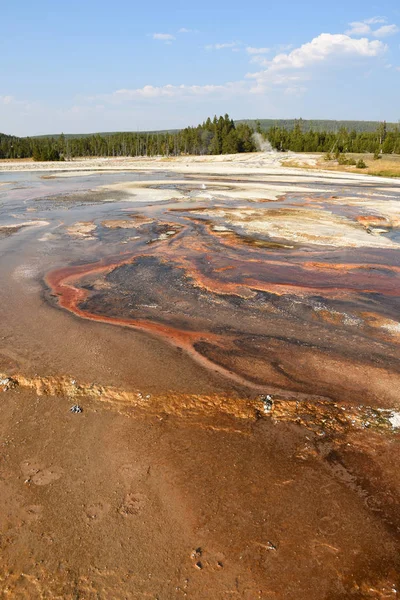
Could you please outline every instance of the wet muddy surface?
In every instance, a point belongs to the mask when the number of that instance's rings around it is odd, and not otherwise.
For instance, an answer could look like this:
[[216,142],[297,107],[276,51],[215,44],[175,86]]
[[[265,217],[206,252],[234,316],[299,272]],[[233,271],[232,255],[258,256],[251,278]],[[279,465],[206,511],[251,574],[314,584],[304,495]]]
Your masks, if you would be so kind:
[[[0,518],[3,559],[0,571],[5,597],[126,598],[294,598],[298,599],[397,598],[399,592],[400,494],[398,471],[400,428],[400,188],[393,181],[335,177],[319,173],[234,174],[222,166],[220,175],[157,171],[58,173],[0,172],[0,374],[0,390],[4,399],[1,485],[8,504]],[[68,415],[69,406],[83,405],[83,415]],[[104,541],[114,530],[118,532],[109,548]],[[85,538],[85,557],[75,547]],[[78,516],[69,527],[69,511]],[[77,448],[69,446],[75,435]]]

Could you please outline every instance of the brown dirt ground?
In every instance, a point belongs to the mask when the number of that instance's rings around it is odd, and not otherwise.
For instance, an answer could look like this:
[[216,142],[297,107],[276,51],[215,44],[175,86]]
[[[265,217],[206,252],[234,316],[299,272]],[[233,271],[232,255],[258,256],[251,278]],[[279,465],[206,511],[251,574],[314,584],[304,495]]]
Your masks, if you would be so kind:
[[[1,598],[119,599],[290,598],[309,600],[357,598],[393,598],[385,593],[398,584],[399,558],[394,525],[385,521],[376,491],[372,496],[350,473],[358,459],[353,439],[352,454],[342,464],[327,457],[329,444],[320,446],[316,435],[294,424],[274,423],[268,419],[241,421],[227,415],[216,418],[198,416],[177,418],[161,414],[151,417],[135,409],[120,410],[89,399],[82,401],[83,414],[70,414],[71,398],[36,395],[20,388],[1,393],[2,415],[0,426],[1,554]],[[400,448],[396,441],[389,456],[386,452],[378,459],[386,464],[386,471],[394,476]],[[375,438],[375,452],[380,447],[379,434],[367,437],[369,447]],[[356,441],[365,449],[361,432]]]

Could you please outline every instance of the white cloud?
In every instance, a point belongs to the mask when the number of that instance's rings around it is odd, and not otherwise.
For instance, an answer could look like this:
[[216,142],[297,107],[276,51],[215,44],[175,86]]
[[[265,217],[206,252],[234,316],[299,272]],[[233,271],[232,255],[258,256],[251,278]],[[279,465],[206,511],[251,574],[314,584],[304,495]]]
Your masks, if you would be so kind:
[[269,52],[270,52],[270,48],[264,47],[259,48],[255,47],[247,47],[246,50],[247,53],[251,55],[256,55],[265,54]]
[[167,43],[172,43],[170,42],[176,39],[174,35],[166,33],[154,33],[152,36],[154,40],[158,40],[163,41]]
[[356,21],[349,23],[350,27],[345,33],[350,36],[353,35],[366,35],[370,34],[371,30],[370,26],[367,22],[363,21]]
[[269,70],[296,69],[302,69],[327,60],[331,58],[360,57],[375,57],[381,54],[386,50],[386,46],[382,42],[377,40],[371,41],[366,38],[355,39],[343,34],[334,34],[322,33],[311,41],[294,50],[287,54],[284,53],[276,55],[269,64]]
[[368,59],[376,57],[384,53],[387,45],[378,40],[371,41],[366,38],[356,39],[343,34],[330,34],[322,33],[311,41],[293,50],[289,53],[279,53],[271,60],[261,57],[257,57],[258,61],[267,68],[259,72],[246,74],[247,78],[254,79],[255,83],[250,91],[257,94],[262,94],[272,87],[281,86],[287,88],[287,93],[293,93],[293,90],[304,92],[304,87],[298,83],[311,79],[312,69],[324,63],[332,64],[339,61],[341,65],[350,66],[354,59]]
[[141,88],[131,89],[123,89],[115,91],[108,99],[119,101],[123,101],[136,98],[144,98],[148,99],[159,98],[175,98],[193,96],[202,96],[237,91],[243,86],[243,82],[231,82],[220,85],[175,85],[169,84],[162,86],[157,86],[147,85]]
[[[248,47],[255,51],[248,52],[251,61],[256,61],[264,67],[263,71],[248,74],[244,80],[216,85],[176,85],[170,84],[159,86],[149,85],[139,88],[118,90],[104,97],[90,100],[101,101],[113,104],[131,104],[132,102],[175,99],[175,100],[198,97],[220,97],[231,94],[264,94],[272,88],[281,89],[285,95],[302,95],[305,90],[304,83],[312,78],[312,68],[326,62],[345,61],[344,65],[352,65],[352,59],[368,59],[376,57],[384,53],[386,49],[385,44],[379,40],[355,39],[343,34],[322,34],[311,41],[287,53],[280,53],[270,60],[265,57],[266,48],[256,48]],[[239,42],[213,44],[210,48],[218,50],[225,48],[236,49]],[[256,54],[255,50],[264,52]]]
[[304,93],[307,89],[303,84],[310,79],[310,75],[303,74],[299,75],[275,73],[268,73],[268,71],[263,71],[258,73],[245,75],[249,79],[255,78],[255,83],[250,85],[249,92],[254,95],[264,95],[273,89],[281,89],[285,94],[289,94],[293,95],[295,89],[298,96],[298,92]]
[[205,48],[208,50],[213,50],[213,49],[217,50],[226,49],[232,49],[236,48],[240,44],[237,42],[229,42],[227,43],[219,43],[207,45]]
[[[364,35],[373,36],[377,38],[381,38],[396,34],[400,29],[394,24],[387,25],[387,17],[381,17],[377,16],[361,21],[357,21],[349,23],[350,27],[345,33],[350,36],[353,35],[357,36]],[[378,29],[373,30],[371,25],[382,24]]]
[[384,25],[379,28],[373,32],[374,37],[381,38],[390,36],[395,34],[399,32],[399,28],[396,24],[392,24],[390,25]]
[[371,24],[377,24],[386,23],[388,18],[380,16],[377,16],[364,20],[364,23]]
[[192,33],[193,31],[192,29],[188,29],[188,28],[183,27],[181,28],[180,28],[178,32],[181,33]]

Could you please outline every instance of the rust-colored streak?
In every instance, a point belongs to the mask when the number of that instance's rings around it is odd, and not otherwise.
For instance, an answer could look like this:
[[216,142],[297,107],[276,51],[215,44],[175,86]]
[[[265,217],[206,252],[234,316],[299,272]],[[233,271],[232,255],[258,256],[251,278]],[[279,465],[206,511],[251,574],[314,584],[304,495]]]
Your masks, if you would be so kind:
[[[261,380],[275,381],[275,389],[280,389],[281,367],[273,365],[267,354],[262,359],[266,363],[271,362],[269,374],[257,379],[249,365],[238,366],[242,357],[233,358],[238,337],[254,330],[254,323],[259,323],[258,334],[268,336],[279,335],[278,330],[287,326],[287,315],[279,327],[268,321],[267,314],[276,314],[274,307],[265,303],[261,309],[257,304],[261,293],[293,297],[321,297],[332,303],[345,301],[359,320],[369,327],[369,336],[396,344],[396,339],[390,329],[378,330],[379,315],[363,320],[362,313],[365,309],[365,295],[370,293],[385,298],[391,315],[399,294],[399,268],[392,250],[357,250],[325,249],[287,248],[262,248],[246,243],[237,233],[219,234],[208,222],[191,219],[182,226],[182,217],[174,223],[154,219],[149,226],[147,244],[142,241],[130,252],[115,254],[96,262],[64,267],[46,274],[46,282],[58,299],[59,306],[81,318],[107,324],[127,327],[156,336],[185,351],[206,369],[215,371],[239,384],[259,389]],[[156,277],[153,284],[145,284],[135,310],[128,309],[124,299],[136,292],[134,285],[124,290],[127,281],[118,278],[119,269],[129,265],[134,270],[146,261],[156,260],[162,282],[164,267],[181,277],[181,288],[171,289],[168,282],[161,284]],[[319,305],[318,312],[307,318],[309,323],[323,323],[339,329],[355,320],[350,314]],[[103,281],[109,277],[114,281],[110,288],[105,289],[92,301],[92,293],[84,287],[87,279]],[[206,298],[214,312],[212,316],[198,302],[197,292]],[[179,227],[179,232],[167,240],[159,236],[162,230]],[[295,334],[309,344],[313,338],[298,327]],[[247,308],[243,311],[243,320],[235,318],[235,303]],[[155,307],[149,306],[148,297],[154,298]],[[231,355],[228,361],[221,357],[223,353]],[[158,310],[158,300],[163,303],[164,309]],[[321,340],[321,330],[317,330],[316,339]],[[339,339],[336,351],[344,347]],[[299,385],[294,380],[292,389]]]
[[173,339],[175,344],[187,348],[195,342],[204,338],[200,333],[194,332],[180,331],[171,327],[156,323],[137,319],[120,319],[113,317],[91,313],[81,309],[80,304],[84,302],[88,296],[88,291],[80,288],[76,285],[81,278],[89,274],[103,274],[109,272],[115,268],[132,262],[135,258],[129,258],[116,263],[107,264],[83,265],[66,267],[49,273],[46,277],[46,282],[59,299],[59,305],[63,308],[83,318],[101,322],[133,327],[136,329],[150,332],[157,335]]
[[382,433],[395,433],[390,421],[391,411],[364,406],[356,407],[310,397],[293,397],[274,397],[273,401],[266,402],[263,396],[253,398],[224,395],[190,395],[167,393],[146,398],[137,390],[130,390],[90,383],[80,382],[65,376],[56,377],[46,376],[28,377],[21,373],[16,373],[11,376],[0,372],[0,379],[7,382],[0,391],[18,388],[34,390],[38,396],[65,396],[72,399],[89,398],[109,404],[113,409],[136,408],[142,409],[146,415],[153,414],[168,414],[182,416],[194,414],[216,416],[223,414],[232,416],[239,420],[255,420],[261,417],[282,421],[300,423],[308,429],[341,433],[347,430],[351,423],[352,428],[364,429],[366,420],[375,431]]
[[223,345],[224,341],[222,336],[209,333],[205,336],[202,332],[180,330],[167,325],[147,320],[120,318],[97,314],[84,310],[79,306],[88,298],[88,291],[76,286],[80,279],[89,274],[108,272],[115,268],[132,262],[137,257],[130,257],[115,263],[104,264],[101,262],[93,264],[65,267],[48,273],[45,279],[48,286],[58,297],[59,306],[84,319],[119,326],[127,327],[155,335],[184,350],[205,368],[211,369],[241,385],[257,389],[261,387],[218,365],[209,360],[194,349],[195,342],[207,341]]

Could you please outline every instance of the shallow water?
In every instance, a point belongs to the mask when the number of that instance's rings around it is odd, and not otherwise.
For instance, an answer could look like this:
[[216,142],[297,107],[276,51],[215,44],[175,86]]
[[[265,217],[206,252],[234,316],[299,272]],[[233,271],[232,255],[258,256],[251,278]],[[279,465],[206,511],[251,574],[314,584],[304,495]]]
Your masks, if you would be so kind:
[[[20,309],[32,302],[33,289],[55,322],[60,318],[59,305],[88,319],[127,326],[156,336],[157,342],[182,347],[199,368],[218,372],[226,381],[224,385],[243,385],[252,388],[268,384],[272,389],[323,395],[336,400],[351,397],[359,402],[376,402],[377,394],[373,383],[368,390],[349,374],[348,390],[341,387],[330,374],[333,364],[354,372],[354,366],[367,377],[376,377],[376,368],[389,367],[395,380],[399,372],[398,338],[392,332],[398,315],[399,281],[399,253],[396,227],[385,236],[393,241],[393,247],[344,247],[339,237],[325,246],[310,237],[309,242],[288,240],[283,228],[281,238],[246,230],[247,219],[274,213],[284,226],[287,214],[296,214],[301,228],[303,215],[312,214],[315,221],[315,236],[319,237],[319,215],[337,215],[365,231],[355,219],[366,212],[359,201],[367,188],[368,200],[381,201],[382,184],[378,190],[368,183],[343,187],[343,182],[323,181],[327,193],[320,193],[321,181],[304,178],[309,193],[290,193],[295,182],[272,176],[258,181],[260,188],[275,183],[283,189],[278,198],[254,200],[250,187],[246,201],[246,182],[224,179],[224,185],[199,183],[178,173],[79,173],[69,177],[37,173],[1,173],[0,180],[10,182],[1,187],[0,226],[22,224],[19,230],[3,230],[1,271],[5,285],[2,294],[18,284],[19,308],[3,299],[7,320],[19,319]],[[316,375],[303,367],[309,353],[323,365]],[[389,406],[395,401],[395,388],[388,386],[378,402]],[[151,201],[151,189],[170,192],[170,199]],[[243,225],[231,223],[227,215],[246,214]],[[291,362],[298,353],[301,375]],[[89,231],[79,231],[80,223],[89,224]],[[371,235],[372,244],[380,244],[378,235]],[[132,197],[130,182],[136,186]],[[357,203],[345,201],[357,197]]]

